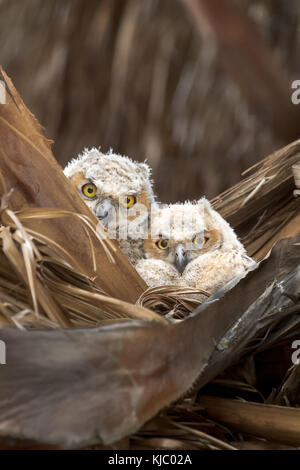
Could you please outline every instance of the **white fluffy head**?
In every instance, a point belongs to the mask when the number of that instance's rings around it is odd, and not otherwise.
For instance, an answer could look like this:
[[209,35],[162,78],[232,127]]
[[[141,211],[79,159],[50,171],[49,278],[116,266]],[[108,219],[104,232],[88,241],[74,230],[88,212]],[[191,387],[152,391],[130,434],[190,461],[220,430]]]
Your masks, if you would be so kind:
[[65,175],[69,178],[80,172],[84,173],[86,179],[94,182],[104,195],[112,195],[116,198],[125,195],[138,193],[144,189],[148,192],[151,200],[154,200],[151,177],[151,168],[145,163],[141,163],[134,161],[128,157],[115,154],[111,151],[105,154],[94,148],[89,150],[87,148],[83,153],[69,163],[64,170]]

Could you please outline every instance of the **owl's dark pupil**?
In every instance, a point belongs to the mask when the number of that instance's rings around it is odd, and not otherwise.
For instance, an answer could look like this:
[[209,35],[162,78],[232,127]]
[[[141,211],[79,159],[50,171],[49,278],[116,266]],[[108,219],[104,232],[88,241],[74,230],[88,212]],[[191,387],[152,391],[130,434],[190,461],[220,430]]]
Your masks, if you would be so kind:
[[88,188],[88,193],[91,193],[89,194],[93,193],[93,188],[89,187],[91,188]]
[[167,247],[167,241],[165,240],[164,239],[161,243],[161,245],[163,248]]
[[126,203],[129,204],[130,202],[130,198],[128,196],[126,199]]

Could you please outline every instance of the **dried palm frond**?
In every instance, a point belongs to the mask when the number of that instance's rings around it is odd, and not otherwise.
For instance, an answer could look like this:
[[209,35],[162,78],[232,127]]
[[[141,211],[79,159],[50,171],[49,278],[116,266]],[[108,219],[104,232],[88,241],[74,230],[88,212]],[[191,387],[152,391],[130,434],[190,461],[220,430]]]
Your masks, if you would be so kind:
[[[109,296],[90,279],[74,270],[75,262],[65,249],[51,239],[24,227],[22,221],[28,219],[29,215],[28,211],[21,211],[17,214],[4,209],[0,215],[0,326],[12,325],[22,328],[31,328],[90,327],[109,322],[132,318],[165,323],[164,319],[153,311]],[[52,219],[66,215],[63,211],[42,209],[37,209],[30,214],[41,219]]]
[[295,182],[292,169],[293,165],[300,161],[300,142],[299,140],[275,152],[245,172],[246,177],[237,184],[212,200],[214,208],[220,212],[226,220],[230,222],[240,236],[247,249],[249,254],[259,260],[263,258],[278,239],[295,235],[300,233],[300,198],[294,198],[293,192],[295,188]]
[[[226,425],[209,417],[204,404],[200,404],[195,401],[186,400],[179,405],[174,406],[166,412],[165,416],[160,416],[152,420],[137,434],[131,437],[127,444],[127,448],[135,449],[190,450],[221,450],[225,449],[229,450],[240,449],[295,449],[299,446],[283,443],[284,439],[277,441],[269,438],[264,438],[243,433],[239,430],[233,429],[231,425]],[[271,408],[271,413],[274,409],[275,408]]]
[[275,404],[290,406],[296,406],[300,407],[300,363],[294,365],[288,369],[284,378],[278,389],[272,398],[272,403]]
[[229,429],[222,425],[212,421],[203,416],[202,412],[204,408],[191,400],[185,400],[185,401],[172,407],[163,415],[155,418],[145,425],[142,430],[131,438],[131,444],[132,448],[152,449],[155,448],[167,450],[168,449],[174,449],[178,450],[191,449],[199,450],[204,449],[221,449],[234,450],[235,446],[229,443],[233,436]]
[[300,446],[300,409],[255,403],[248,402],[244,402],[240,400],[232,400],[216,397],[201,396],[198,403],[205,408],[205,415],[222,422],[236,430],[242,431],[248,434],[253,434],[257,436],[297,446]]

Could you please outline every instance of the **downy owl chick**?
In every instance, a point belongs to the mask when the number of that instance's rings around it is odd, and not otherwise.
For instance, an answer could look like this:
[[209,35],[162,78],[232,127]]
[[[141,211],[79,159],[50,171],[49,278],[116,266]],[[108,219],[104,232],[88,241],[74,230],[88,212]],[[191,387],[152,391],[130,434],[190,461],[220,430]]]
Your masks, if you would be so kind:
[[[165,285],[169,284],[170,279],[175,279],[174,269],[177,271],[177,278],[174,283],[178,285],[187,286],[205,290],[211,294],[233,278],[242,276],[256,263],[247,256],[245,249],[228,223],[214,210],[206,199],[204,198],[194,203],[189,202],[158,207],[152,212],[151,229],[151,236],[143,242],[146,260],[141,260],[136,268],[149,286]],[[160,269],[154,276],[157,260],[167,263],[168,268]],[[153,259],[153,266],[150,268]]]
[[136,162],[127,157],[111,153],[103,154],[97,148],[92,148],[71,161],[64,170],[65,175],[69,178],[78,191],[80,195],[101,222],[107,229],[109,238],[116,238],[119,242],[121,249],[133,264],[142,257],[143,249],[143,238],[147,237],[150,208],[154,201],[151,178],[151,170],[147,164]]

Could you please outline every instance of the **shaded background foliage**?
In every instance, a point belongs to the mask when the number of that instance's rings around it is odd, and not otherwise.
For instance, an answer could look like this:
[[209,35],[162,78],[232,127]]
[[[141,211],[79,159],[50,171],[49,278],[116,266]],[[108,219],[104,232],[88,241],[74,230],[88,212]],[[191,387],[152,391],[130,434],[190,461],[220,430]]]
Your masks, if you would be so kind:
[[[265,106],[263,94],[259,105],[246,98],[248,86],[260,87],[260,83],[244,83],[243,94],[240,86],[224,66],[218,44],[202,34],[183,0],[37,0],[0,0],[0,62],[14,81],[25,102],[45,127],[47,136],[55,140],[54,152],[62,166],[85,147],[100,146],[104,152],[112,147],[116,152],[129,155],[141,161],[147,158],[151,166],[159,199],[165,202],[197,198],[203,194],[212,197],[239,180],[242,171],[291,139],[290,120],[283,113],[282,120],[287,126],[280,134],[274,129],[272,112]],[[278,71],[284,70],[290,81],[299,77],[299,28],[300,6],[298,0],[228,0],[228,5],[236,8],[256,26],[257,30],[280,64]],[[233,24],[232,29],[238,31],[238,25]],[[203,5],[210,0],[199,0]],[[297,138],[297,130],[291,136]]]

